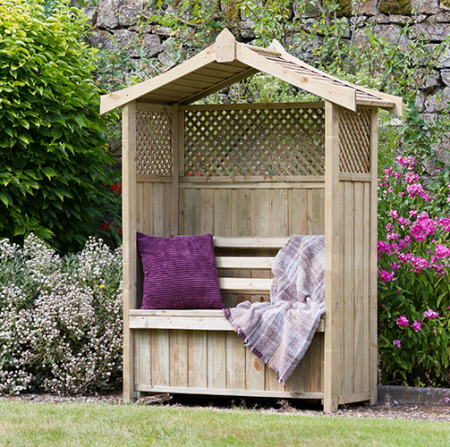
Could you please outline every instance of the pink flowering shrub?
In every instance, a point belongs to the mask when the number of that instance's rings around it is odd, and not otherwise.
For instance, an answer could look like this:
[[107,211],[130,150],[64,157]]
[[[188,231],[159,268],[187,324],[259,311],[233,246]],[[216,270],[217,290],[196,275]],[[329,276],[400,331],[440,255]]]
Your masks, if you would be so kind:
[[14,394],[23,391],[47,391],[63,394],[78,393],[113,388],[121,378],[122,356],[122,262],[121,249],[112,252],[101,240],[89,239],[81,252],[62,257],[31,234],[26,240],[23,249],[5,239],[0,240],[0,393]]
[[419,165],[413,157],[398,157],[394,165],[386,169],[379,181],[378,256],[379,346],[383,383],[402,383],[406,385],[450,385],[450,334],[448,330],[450,319],[450,178],[448,170],[438,170],[435,180],[426,185],[419,171]]

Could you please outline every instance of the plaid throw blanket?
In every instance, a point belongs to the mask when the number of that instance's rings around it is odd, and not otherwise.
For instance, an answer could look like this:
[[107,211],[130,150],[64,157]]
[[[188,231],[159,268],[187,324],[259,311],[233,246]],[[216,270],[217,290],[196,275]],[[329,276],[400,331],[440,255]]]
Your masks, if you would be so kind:
[[276,256],[272,269],[274,276],[271,291],[271,302],[258,303],[243,302],[235,308],[224,309],[225,316],[248,349],[277,373],[279,382],[284,385],[304,355],[311,342],[325,308],[325,245],[324,236],[302,236],[296,235],[291,237],[286,245]]

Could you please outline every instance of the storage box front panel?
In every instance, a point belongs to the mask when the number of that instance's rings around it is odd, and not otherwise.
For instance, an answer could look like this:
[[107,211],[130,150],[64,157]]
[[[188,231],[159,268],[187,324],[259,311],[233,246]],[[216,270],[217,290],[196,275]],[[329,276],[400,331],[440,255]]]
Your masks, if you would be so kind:
[[254,391],[273,395],[278,393],[279,397],[287,397],[286,393],[295,393],[299,397],[321,397],[313,394],[323,392],[323,333],[316,333],[311,346],[285,386],[278,383],[276,373],[246,349],[235,332],[170,330],[137,330],[135,340],[135,390],[151,391],[151,387],[166,388],[170,387],[179,392],[184,388],[196,389],[207,394],[209,390],[232,395],[237,393],[231,390]]

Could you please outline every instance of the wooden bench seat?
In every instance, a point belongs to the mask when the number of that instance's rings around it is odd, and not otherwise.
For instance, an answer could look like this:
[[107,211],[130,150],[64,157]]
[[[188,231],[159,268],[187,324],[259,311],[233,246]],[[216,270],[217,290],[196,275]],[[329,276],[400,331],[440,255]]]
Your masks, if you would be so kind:
[[[233,329],[225,317],[222,310],[210,309],[202,310],[130,310],[130,328],[135,329],[169,329],[192,330],[223,331],[233,331]],[[316,332],[324,332],[324,319],[322,318]]]

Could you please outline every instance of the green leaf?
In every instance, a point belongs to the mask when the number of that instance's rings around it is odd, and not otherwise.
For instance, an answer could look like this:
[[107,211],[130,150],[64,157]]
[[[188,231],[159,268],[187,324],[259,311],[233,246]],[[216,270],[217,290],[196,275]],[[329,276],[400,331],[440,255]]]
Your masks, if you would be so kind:
[[8,206],[13,204],[13,200],[9,194],[0,192],[0,199],[8,208]]

